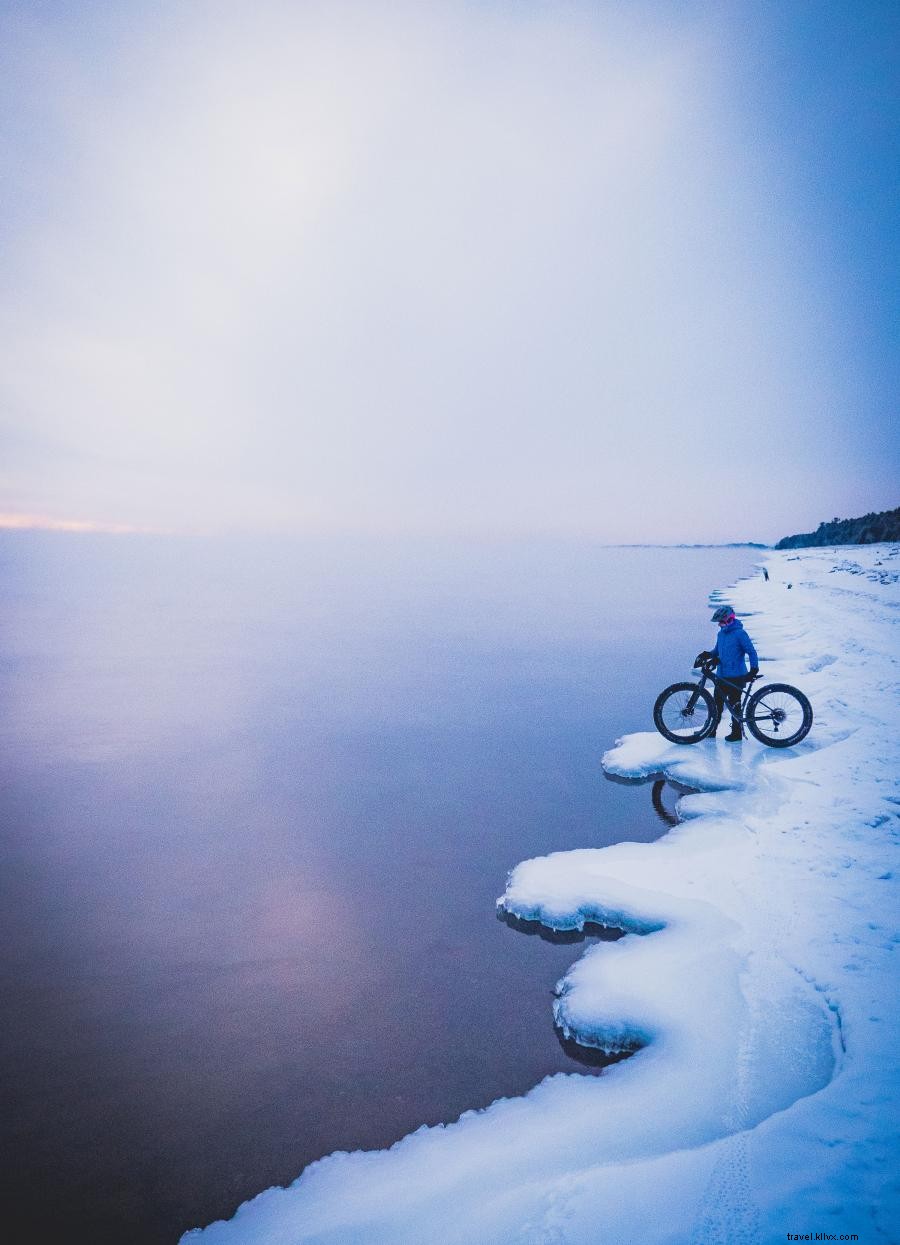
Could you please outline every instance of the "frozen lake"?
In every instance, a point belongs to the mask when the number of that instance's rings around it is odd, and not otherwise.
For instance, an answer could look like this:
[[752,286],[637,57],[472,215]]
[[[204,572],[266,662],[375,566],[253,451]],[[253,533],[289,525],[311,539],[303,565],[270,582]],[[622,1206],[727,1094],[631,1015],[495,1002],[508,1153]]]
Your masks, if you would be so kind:
[[2,658],[3,784],[0,977],[6,1022],[1,1028],[3,1165],[31,1238],[63,1239],[74,1223],[93,1242],[174,1242],[184,1229],[231,1215],[238,1204],[332,1150],[384,1147],[422,1123],[435,1123],[528,1088],[553,1071],[597,1075],[557,1041],[549,993],[581,948],[532,936],[497,921],[494,906],[510,868],[531,855],[663,834],[674,793],[605,782],[598,758],[622,733],[649,728],[656,692],[688,673],[692,656],[714,640],[706,595],[753,569],[754,549],[608,549],[563,542],[452,543],[266,542],[15,534],[0,539],[6,617]]

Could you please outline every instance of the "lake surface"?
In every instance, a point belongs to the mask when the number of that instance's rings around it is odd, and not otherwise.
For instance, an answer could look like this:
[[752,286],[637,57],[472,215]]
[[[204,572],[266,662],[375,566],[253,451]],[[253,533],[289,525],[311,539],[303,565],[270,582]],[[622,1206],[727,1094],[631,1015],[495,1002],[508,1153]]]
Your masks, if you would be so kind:
[[171,1243],[187,1228],[232,1215],[238,1204],[332,1150],[387,1146],[423,1122],[449,1121],[502,1095],[520,1094],[549,1073],[603,1074],[560,1043],[552,1027],[551,990],[584,945],[530,936],[495,919],[495,900],[515,863],[553,850],[653,838],[666,831],[675,792],[604,782],[598,759],[621,733],[652,728],[651,707],[660,688],[688,674],[694,653],[712,643],[707,593],[753,571],[754,549],[613,549],[563,542],[503,543],[195,540],[5,533],[0,540],[5,616],[0,680],[3,720],[0,955],[3,1171],[23,1239]]

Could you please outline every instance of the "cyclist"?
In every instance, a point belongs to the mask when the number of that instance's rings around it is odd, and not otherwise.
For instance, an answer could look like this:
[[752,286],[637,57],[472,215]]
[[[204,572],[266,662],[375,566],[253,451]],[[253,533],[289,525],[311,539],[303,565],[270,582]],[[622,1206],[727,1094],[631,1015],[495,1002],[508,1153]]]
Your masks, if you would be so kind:
[[[719,633],[713,650],[701,652],[695,661],[695,666],[706,660],[718,666],[718,676],[728,683],[716,682],[715,691],[716,727],[711,734],[715,735],[721,720],[724,705],[726,700],[733,715],[739,712],[741,693],[741,687],[759,676],[759,664],[756,651],[742,624],[736,617],[733,606],[726,604],[716,608],[711,620],[718,623]],[[743,737],[742,726],[737,716],[733,716],[731,731],[726,737],[726,742],[739,742]],[[746,664],[747,656],[751,662],[748,675]]]

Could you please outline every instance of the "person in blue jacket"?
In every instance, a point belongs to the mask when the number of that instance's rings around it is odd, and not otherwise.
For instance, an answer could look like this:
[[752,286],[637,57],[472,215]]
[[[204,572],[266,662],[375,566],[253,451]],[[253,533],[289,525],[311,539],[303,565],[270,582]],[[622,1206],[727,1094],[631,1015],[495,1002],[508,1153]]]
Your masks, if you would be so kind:
[[[715,734],[721,721],[724,705],[727,700],[730,710],[738,711],[743,685],[759,676],[759,663],[756,651],[742,624],[736,617],[732,606],[725,604],[716,609],[711,619],[719,624],[719,633],[713,650],[701,652],[694,665],[699,665],[702,660],[707,660],[718,666],[717,674],[728,683],[717,683],[715,688],[716,726]],[[726,736],[726,742],[739,742],[743,736],[741,723],[733,716],[731,732]],[[750,669],[748,674],[746,663],[748,657],[750,662]]]

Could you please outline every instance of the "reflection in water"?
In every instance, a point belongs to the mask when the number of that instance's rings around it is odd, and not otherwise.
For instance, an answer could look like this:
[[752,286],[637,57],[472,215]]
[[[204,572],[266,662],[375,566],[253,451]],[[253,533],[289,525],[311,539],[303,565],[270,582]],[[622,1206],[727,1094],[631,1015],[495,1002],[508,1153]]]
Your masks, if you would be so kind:
[[517,931],[532,936],[537,936],[545,941],[555,944],[566,944],[582,942],[587,936],[609,941],[616,941],[624,935],[624,930],[614,927],[609,927],[593,922],[585,922],[583,930],[555,930],[536,920],[525,920],[501,909],[497,909],[497,916],[500,921]]
[[[498,908],[497,917],[512,929],[554,944],[567,944],[578,943],[589,937],[607,941],[616,941],[625,935],[621,928],[603,926],[594,922],[586,922],[583,930],[555,930],[536,920],[524,920]],[[554,1032],[563,1052],[567,1057],[596,1072],[624,1059],[639,1049],[638,1045],[626,1050],[609,1053],[592,1046],[582,1045],[572,1038],[566,1036],[558,1026],[554,1025]]]
[[667,808],[663,800],[663,793],[667,784],[665,779],[659,778],[653,782],[651,797],[654,810],[659,818],[668,826],[678,825],[679,819],[676,812]]
[[597,1069],[602,1069],[628,1058],[640,1048],[637,1044],[631,1049],[608,1053],[595,1047],[581,1045],[571,1038],[566,1037],[559,1028],[555,1027],[556,1036],[562,1049],[566,1055],[587,1067]]
[[667,787],[673,792],[675,801],[685,794],[693,793],[695,789],[673,781],[658,774],[632,778],[604,773],[604,778],[611,783],[627,786],[638,786],[651,783],[651,802],[655,814],[666,826],[673,827],[678,825],[680,820],[674,805],[670,807],[664,802],[664,794]]

